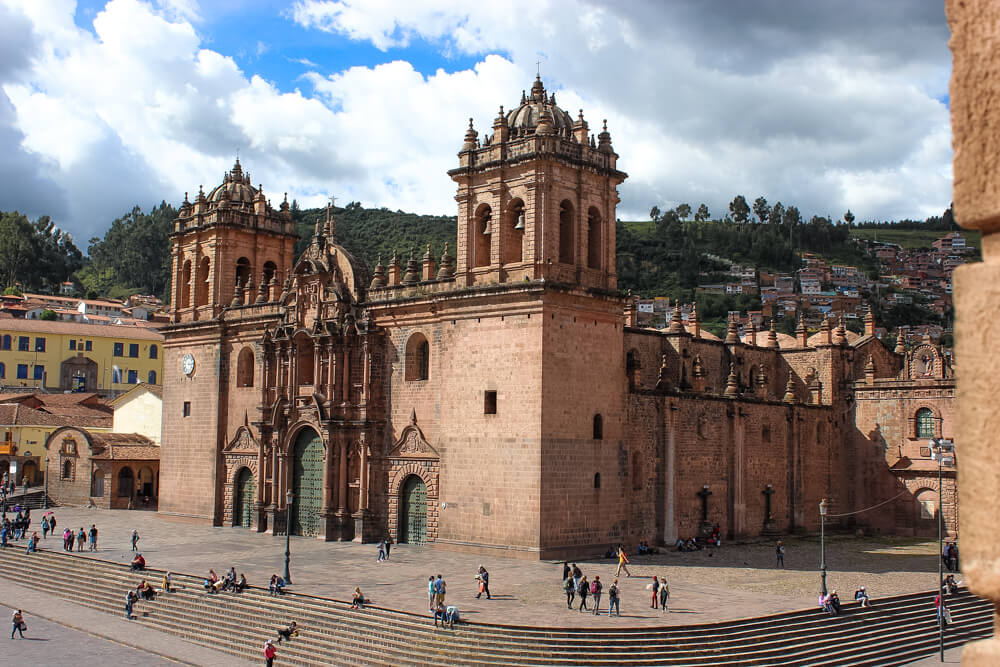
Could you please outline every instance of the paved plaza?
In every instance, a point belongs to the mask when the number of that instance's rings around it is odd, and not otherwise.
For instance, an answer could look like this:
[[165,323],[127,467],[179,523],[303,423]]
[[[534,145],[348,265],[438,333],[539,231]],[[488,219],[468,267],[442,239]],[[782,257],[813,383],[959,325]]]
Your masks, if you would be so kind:
[[[470,621],[541,626],[649,626],[700,623],[786,611],[814,605],[819,585],[819,539],[810,537],[786,539],[786,569],[774,569],[774,544],[727,545],[717,550],[632,557],[632,578],[621,577],[623,618],[596,617],[567,608],[560,584],[562,564],[462,554],[429,546],[393,545],[389,562],[376,563],[376,545],[328,542],[291,537],[291,590],[345,600],[357,585],[379,606],[425,614],[427,576],[441,572],[448,583],[448,597]],[[100,532],[98,553],[85,555],[125,564],[131,557],[129,537],[134,528],[141,534],[139,547],[150,566],[203,576],[212,567],[221,575],[231,566],[246,574],[251,586],[265,586],[271,574],[283,571],[285,539],[237,528],[211,527],[168,519],[151,512],[55,508],[60,533],[67,526],[77,529],[96,523]],[[858,586],[865,583],[876,600],[881,596],[934,589],[936,578],[936,543],[915,540],[835,537],[827,540],[828,585],[849,600]],[[646,585],[652,575],[666,576],[672,592],[669,614],[651,609]],[[617,563],[604,559],[577,561],[584,573],[610,584]],[[490,571],[493,600],[475,599],[475,571],[481,562]],[[50,537],[41,544],[46,549],[61,551],[61,537]]]

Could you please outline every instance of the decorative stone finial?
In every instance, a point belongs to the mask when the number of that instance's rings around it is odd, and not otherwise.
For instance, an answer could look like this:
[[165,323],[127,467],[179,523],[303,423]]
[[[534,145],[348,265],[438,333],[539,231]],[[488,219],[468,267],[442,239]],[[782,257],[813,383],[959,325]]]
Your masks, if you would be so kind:
[[440,280],[454,277],[455,268],[454,259],[449,253],[449,247],[448,242],[445,242],[443,252],[439,263],[439,267],[436,278]]
[[681,314],[680,303],[675,304],[675,305],[669,326],[667,330],[667,334],[683,334],[685,331]]
[[738,332],[738,328],[736,322],[735,317],[730,316],[727,330],[727,334],[724,343],[728,345],[731,344],[736,344],[740,343]]
[[905,341],[905,334],[901,326],[898,332],[896,347],[895,346],[894,352],[897,354],[905,354],[906,350]]
[[784,403],[793,403],[796,401],[795,392],[795,387],[793,378],[791,374],[790,374],[786,383],[785,393],[782,399]]
[[739,392],[739,388],[735,368],[735,363],[731,363],[729,376],[728,376],[726,388],[723,395],[728,398],[733,398],[738,396]]
[[473,126],[473,119],[469,118],[469,126],[465,134],[465,139],[462,147],[462,151],[476,150],[478,142],[478,133]]
[[774,324],[774,320],[772,317],[767,335],[767,339],[764,347],[768,349],[777,349],[779,346],[778,342],[775,328]]

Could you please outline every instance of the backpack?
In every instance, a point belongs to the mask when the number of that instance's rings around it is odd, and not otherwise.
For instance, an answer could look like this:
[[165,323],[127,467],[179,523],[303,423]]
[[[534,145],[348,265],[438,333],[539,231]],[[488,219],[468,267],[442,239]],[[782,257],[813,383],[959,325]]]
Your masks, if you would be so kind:
[[619,590],[616,584],[612,584],[612,585],[609,589],[609,598],[613,600],[618,599],[619,595]]
[[600,585],[598,583],[595,579],[595,581],[591,583],[590,590],[591,594],[596,594],[599,590],[598,586]]

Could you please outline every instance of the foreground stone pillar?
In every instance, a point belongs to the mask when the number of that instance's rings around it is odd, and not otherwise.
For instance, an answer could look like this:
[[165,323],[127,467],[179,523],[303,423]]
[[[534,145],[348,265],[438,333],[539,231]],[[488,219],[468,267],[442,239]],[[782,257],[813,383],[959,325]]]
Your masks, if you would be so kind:
[[[956,314],[957,403],[956,447],[961,465],[959,495],[961,542],[961,565],[966,583],[974,593],[1000,604],[1000,535],[997,530],[1000,513],[1000,458],[997,453],[996,433],[1000,433],[1000,411],[995,410],[995,398],[1000,392],[1000,327],[996,326],[996,311],[1000,304],[1000,104],[1000,51],[995,47],[1000,39],[1000,6],[993,0],[946,0],[946,12],[952,35],[953,70],[950,93],[954,154],[954,216],[961,226],[982,231],[983,263],[961,266],[954,275],[954,295]],[[963,664],[986,667],[1000,665],[1000,642],[995,638],[968,644],[963,651]]]

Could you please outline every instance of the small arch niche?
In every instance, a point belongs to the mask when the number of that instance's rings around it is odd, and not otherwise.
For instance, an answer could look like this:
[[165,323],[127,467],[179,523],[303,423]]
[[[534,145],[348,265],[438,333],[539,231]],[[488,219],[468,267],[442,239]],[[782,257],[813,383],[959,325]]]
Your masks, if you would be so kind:
[[253,387],[254,383],[254,357],[253,350],[249,347],[244,347],[239,353],[237,361],[237,372],[236,381],[237,387]]
[[192,269],[191,260],[186,260],[183,265],[181,275],[180,298],[180,308],[189,308],[191,304],[191,289]]
[[602,414],[598,413],[593,416],[593,440],[603,440],[603,419]]
[[405,350],[405,364],[404,377],[406,381],[420,381],[429,379],[429,369],[430,363],[429,344],[425,336],[421,333],[415,333],[408,339]]
[[594,269],[598,269],[602,268],[602,218],[599,210],[595,207],[589,207],[588,212],[588,267]]
[[574,208],[572,204],[569,200],[563,200],[560,205],[559,218],[559,262],[566,264],[575,264],[574,234]]
[[251,273],[251,265],[249,260],[245,257],[241,257],[236,261],[235,274],[235,285],[239,286],[240,285],[246,286]]
[[277,270],[276,264],[272,261],[266,261],[263,266],[262,277],[262,284],[268,284],[276,276]]
[[301,386],[314,384],[314,344],[312,339],[304,333],[301,333],[294,338],[296,353],[297,383]]

